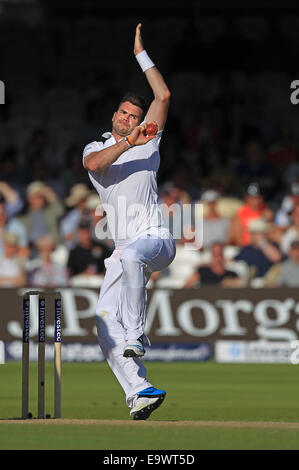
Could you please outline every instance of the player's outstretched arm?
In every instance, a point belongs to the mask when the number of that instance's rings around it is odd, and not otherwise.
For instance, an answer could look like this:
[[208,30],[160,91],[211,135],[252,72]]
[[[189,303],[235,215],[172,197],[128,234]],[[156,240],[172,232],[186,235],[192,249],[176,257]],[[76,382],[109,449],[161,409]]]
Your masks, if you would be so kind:
[[170,92],[163,77],[157,68],[150,59],[145,51],[141,34],[141,23],[139,23],[136,28],[134,46],[134,53],[139,64],[144,72],[148,82],[154,94],[154,99],[150,106],[146,116],[146,122],[155,121],[158,126],[158,130],[163,129],[167,118],[170,96]]

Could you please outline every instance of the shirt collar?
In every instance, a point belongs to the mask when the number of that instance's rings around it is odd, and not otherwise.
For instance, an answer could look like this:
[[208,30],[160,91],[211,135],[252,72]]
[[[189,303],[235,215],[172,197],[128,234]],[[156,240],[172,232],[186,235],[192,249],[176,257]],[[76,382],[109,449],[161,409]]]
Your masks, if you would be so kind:
[[102,135],[102,137],[106,138],[104,139],[108,139],[112,137],[113,137],[112,133],[108,131],[106,133],[105,131]]
[[113,132],[108,131],[104,133],[103,132],[102,136],[105,140],[106,141],[110,140],[111,139],[112,139],[117,143],[121,141],[122,140],[124,140],[124,137],[119,140],[116,139],[112,133]]

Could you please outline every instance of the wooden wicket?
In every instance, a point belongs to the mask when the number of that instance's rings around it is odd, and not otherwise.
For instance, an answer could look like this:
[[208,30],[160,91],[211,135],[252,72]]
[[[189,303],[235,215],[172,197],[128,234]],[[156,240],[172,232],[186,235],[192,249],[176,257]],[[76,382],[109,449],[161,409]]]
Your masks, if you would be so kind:
[[45,313],[46,309],[45,302],[45,298],[42,292],[39,296],[39,313],[38,311],[39,319],[38,344],[38,418],[45,418],[45,338],[46,334],[45,330],[46,322]]
[[[38,396],[38,411],[37,415],[40,419],[51,416],[45,414],[45,353],[46,331],[46,305],[45,293],[38,291],[28,291],[23,296],[23,335],[22,358],[22,418],[25,419],[32,417],[29,411],[29,364],[30,324],[30,295],[39,295],[38,304]],[[62,310],[61,293],[49,291],[46,294],[55,294],[54,307],[55,305],[54,330],[54,418],[61,418],[61,383],[62,361],[61,352],[62,330]]]
[[30,327],[30,299],[28,294],[23,295],[23,333],[22,356],[22,418],[27,420],[29,411],[28,407],[29,405],[29,349]]
[[55,296],[55,314],[54,345],[54,418],[61,418],[61,372],[62,366],[61,355],[61,337],[62,339],[61,328],[62,313],[61,304],[61,296],[59,292]]

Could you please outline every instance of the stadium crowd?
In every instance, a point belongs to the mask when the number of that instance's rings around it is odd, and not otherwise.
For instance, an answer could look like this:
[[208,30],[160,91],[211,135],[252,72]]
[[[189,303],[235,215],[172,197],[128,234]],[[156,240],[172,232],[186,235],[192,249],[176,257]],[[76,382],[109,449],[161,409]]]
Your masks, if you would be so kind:
[[[168,182],[161,187],[160,202],[165,221],[176,239],[177,253],[175,260],[167,270],[153,274],[149,286],[186,288],[213,285],[228,287],[254,287],[299,286],[299,182],[292,183],[289,193],[283,199],[276,213],[265,200],[259,185],[255,181],[247,186],[242,199],[230,196],[223,196],[214,189],[205,190],[198,201],[192,201],[189,194]],[[33,181],[27,186],[25,199],[15,190],[5,182],[0,182],[0,286],[7,287],[30,285],[34,287],[79,286],[100,286],[105,271],[104,260],[112,254],[113,244],[111,237],[98,235],[107,233],[106,217],[98,195],[84,183],[77,183],[71,187],[70,194],[63,201],[52,188],[41,181]]]
[[[299,133],[297,108],[290,101],[290,84],[296,77],[296,58],[298,54],[298,19],[288,17],[272,20],[236,17],[233,22],[219,17],[202,19],[171,17],[152,20],[153,39],[163,37],[163,47],[153,40],[151,55],[159,63],[172,93],[171,107],[161,146],[161,164],[158,178],[161,209],[176,240],[177,256],[167,271],[152,274],[149,286],[183,288],[217,285],[225,287],[299,287]],[[131,45],[126,32],[134,29],[136,19],[128,17],[126,23],[118,17],[97,19],[86,18],[52,22],[41,19],[3,22],[0,33],[0,55],[6,87],[6,103],[0,118],[0,285],[6,287],[30,285],[34,287],[75,286],[100,286],[104,271],[104,260],[113,251],[113,241],[98,236],[97,227],[106,223],[99,198],[93,191],[82,162],[82,148],[110,128],[110,123],[104,120],[114,112],[113,107],[125,90],[117,72],[121,66],[126,72],[126,88],[146,94],[142,76],[133,60],[127,61]],[[100,54],[98,48],[106,33],[115,29],[125,39],[118,45],[118,63]],[[183,53],[185,42],[192,43],[200,57],[191,61]],[[191,218],[183,216],[187,208],[191,208]],[[19,75],[20,63],[26,65]],[[167,26],[168,35],[162,34]]]

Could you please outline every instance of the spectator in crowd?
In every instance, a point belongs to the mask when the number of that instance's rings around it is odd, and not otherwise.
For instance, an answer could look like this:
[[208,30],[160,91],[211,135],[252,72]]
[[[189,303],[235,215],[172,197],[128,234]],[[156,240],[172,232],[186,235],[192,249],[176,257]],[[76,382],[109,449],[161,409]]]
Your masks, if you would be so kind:
[[288,186],[292,184],[294,182],[299,182],[299,148],[298,151],[296,161],[287,166],[282,176],[282,180],[284,184]]
[[245,147],[245,160],[243,160],[237,165],[236,170],[238,177],[240,177],[243,183],[247,186],[249,185],[251,181],[255,181],[268,194],[273,188],[276,182],[274,167],[270,162],[266,160],[264,150],[260,141],[256,140],[249,140]]
[[77,245],[70,250],[67,265],[69,270],[70,276],[83,275],[104,275],[105,269],[104,260],[110,256],[112,252],[105,244],[99,241],[97,242],[93,241],[91,233],[90,223],[83,219],[79,224],[77,231]]
[[244,261],[249,267],[254,269],[254,278],[263,278],[272,266],[276,263],[280,263],[283,259],[283,255],[277,244],[272,242],[269,238],[269,233],[272,226],[265,220],[261,218],[250,221],[249,227],[251,238],[251,242],[247,245],[243,247],[233,260],[238,261]]
[[216,191],[212,190],[207,190],[202,194],[200,202],[204,204],[203,211],[203,222],[202,220],[203,237],[202,244],[204,249],[208,248],[217,241],[226,244],[228,238],[229,218],[221,216],[217,209],[217,204],[220,198],[220,194]]
[[69,249],[73,248],[76,244],[76,240],[75,238],[77,231],[78,226],[82,218],[87,217],[86,203],[88,196],[93,192],[84,184],[80,183],[74,185],[70,191],[70,195],[66,199],[66,203],[67,207],[72,208],[62,219],[60,223],[60,230],[64,241]]
[[275,215],[275,224],[280,227],[284,227],[286,228],[293,223],[292,216],[292,212],[295,206],[299,204],[299,181],[294,181],[291,185],[288,193],[282,200],[281,205],[279,209]]
[[18,255],[19,251],[19,245],[18,236],[14,233],[5,233],[3,237],[4,245],[4,253],[0,257],[0,264],[1,268],[0,279],[0,287],[18,287],[26,285],[26,275],[23,263],[20,259]]
[[18,236],[19,252],[19,257],[23,259],[27,258],[29,256],[29,252],[28,241],[26,231],[24,225],[14,217],[9,218],[7,213],[5,204],[2,202],[0,202],[0,254],[3,254],[4,250],[4,242],[3,238],[6,233],[13,233]]
[[299,204],[297,204],[293,209],[291,212],[291,221],[293,222],[285,232],[282,236],[280,246],[281,244],[281,248],[284,253],[288,253],[292,242],[293,241],[299,238]]
[[257,183],[251,183],[247,188],[246,192],[243,199],[244,203],[237,211],[235,215],[231,219],[228,241],[229,244],[236,245],[240,247],[245,247],[251,243],[251,232],[249,229],[249,225],[251,221],[262,218],[271,223],[275,215],[265,202],[259,186]]
[[23,207],[23,201],[20,196],[18,192],[5,182],[4,181],[0,181],[0,202],[2,202],[5,204],[5,208],[9,218],[10,217],[17,215],[16,214],[20,212]]
[[190,277],[185,283],[185,288],[188,288],[198,286],[204,287],[205,286],[213,286],[218,285],[222,287],[226,287],[230,288],[237,287],[241,287],[242,281],[239,277],[236,272],[226,269],[222,243],[214,243],[211,247],[211,260],[209,264],[200,266]]
[[19,220],[25,225],[29,242],[29,243],[33,243],[42,236],[48,234],[52,236],[57,244],[60,240],[59,227],[59,220],[64,213],[64,206],[53,190],[40,181],[30,183],[27,189],[27,198],[29,206],[25,214],[19,217]]
[[298,288],[299,286],[299,237],[297,240],[293,240],[290,246],[289,254],[289,258],[281,263],[279,275],[274,283],[275,286],[295,287]]
[[68,274],[66,266],[53,261],[53,254],[55,250],[55,239],[49,235],[44,235],[35,241],[35,245],[38,255],[37,257],[27,262],[26,266],[29,282],[32,287],[47,287],[51,288],[67,286],[68,284]]

